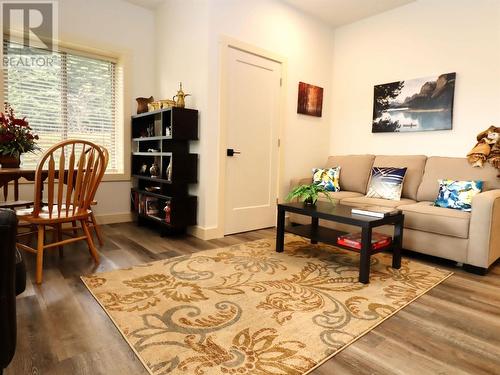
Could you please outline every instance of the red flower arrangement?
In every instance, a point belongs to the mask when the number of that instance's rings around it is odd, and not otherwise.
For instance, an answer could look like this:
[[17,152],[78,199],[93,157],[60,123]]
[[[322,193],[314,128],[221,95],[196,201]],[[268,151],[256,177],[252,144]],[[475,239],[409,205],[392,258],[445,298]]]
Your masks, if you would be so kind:
[[19,157],[20,154],[29,152],[33,152],[40,149],[35,142],[39,139],[38,135],[34,134],[25,117],[21,119],[15,117],[13,108],[7,103],[5,103],[5,112],[0,114],[0,155],[5,155]]

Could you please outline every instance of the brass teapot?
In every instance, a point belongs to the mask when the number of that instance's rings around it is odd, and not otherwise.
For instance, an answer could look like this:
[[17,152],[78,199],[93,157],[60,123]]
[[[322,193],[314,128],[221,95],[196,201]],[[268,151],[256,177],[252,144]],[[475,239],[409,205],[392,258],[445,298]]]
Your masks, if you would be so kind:
[[175,101],[176,105],[176,107],[184,108],[185,106],[185,97],[190,96],[192,95],[188,94],[185,94],[182,89],[182,81],[180,84],[180,88],[177,93],[177,94],[173,96],[173,100]]

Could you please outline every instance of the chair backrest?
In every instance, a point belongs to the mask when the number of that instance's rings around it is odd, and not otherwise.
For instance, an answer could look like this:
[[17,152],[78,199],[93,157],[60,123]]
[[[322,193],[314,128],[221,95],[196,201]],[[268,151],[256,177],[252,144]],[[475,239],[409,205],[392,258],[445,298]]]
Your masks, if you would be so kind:
[[83,140],[66,140],[55,145],[45,152],[38,164],[35,175],[35,191],[33,216],[38,217],[41,210],[43,185],[46,178],[47,205],[49,218],[56,217],[71,217],[86,211],[93,200],[98,187],[105,173],[109,157],[106,149],[91,142]]

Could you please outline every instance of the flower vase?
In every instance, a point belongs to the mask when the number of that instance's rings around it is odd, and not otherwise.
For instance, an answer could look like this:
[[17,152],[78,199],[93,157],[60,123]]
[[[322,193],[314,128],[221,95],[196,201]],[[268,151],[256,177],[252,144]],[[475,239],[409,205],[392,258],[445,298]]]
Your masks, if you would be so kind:
[[0,155],[0,164],[2,168],[19,168],[20,164],[20,156],[21,155],[18,154],[14,155]]
[[306,198],[304,201],[304,206],[309,207],[314,207],[315,205],[315,201],[314,203],[312,198]]

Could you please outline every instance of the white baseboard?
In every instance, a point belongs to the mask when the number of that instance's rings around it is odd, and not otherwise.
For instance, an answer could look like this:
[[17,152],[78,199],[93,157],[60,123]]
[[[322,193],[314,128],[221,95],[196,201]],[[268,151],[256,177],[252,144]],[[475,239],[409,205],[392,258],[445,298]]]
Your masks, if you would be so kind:
[[124,213],[103,214],[99,215],[95,215],[96,219],[99,224],[109,224],[127,222],[133,221],[133,216],[131,212],[122,212]]
[[199,238],[203,240],[207,240],[219,238],[224,237],[224,234],[219,227],[210,227],[206,228],[198,226],[187,227],[187,233],[195,237]]

